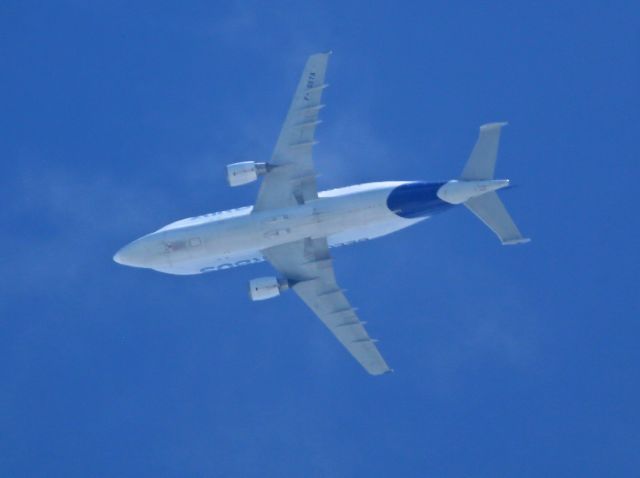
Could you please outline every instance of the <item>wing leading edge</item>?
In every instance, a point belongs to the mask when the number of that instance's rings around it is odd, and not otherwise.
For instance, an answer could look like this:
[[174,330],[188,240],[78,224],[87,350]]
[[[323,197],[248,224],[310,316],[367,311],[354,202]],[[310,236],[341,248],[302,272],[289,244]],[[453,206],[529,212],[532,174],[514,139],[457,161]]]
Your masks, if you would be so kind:
[[293,290],[321,320],[356,360],[372,375],[379,375],[391,371],[375,345],[375,340],[370,338],[355,311],[336,282],[335,276],[326,238],[318,239],[307,239],[276,246],[262,251],[267,260],[288,280]]

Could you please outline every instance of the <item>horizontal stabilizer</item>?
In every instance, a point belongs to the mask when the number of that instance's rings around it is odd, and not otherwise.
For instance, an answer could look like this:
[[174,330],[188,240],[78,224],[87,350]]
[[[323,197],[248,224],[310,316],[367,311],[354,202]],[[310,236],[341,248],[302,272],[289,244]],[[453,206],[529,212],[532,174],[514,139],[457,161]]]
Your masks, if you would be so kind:
[[500,138],[501,128],[508,124],[505,122],[499,122],[481,125],[478,139],[461,175],[460,179],[465,181],[492,179],[494,175],[496,161]]
[[477,197],[471,198],[463,204],[473,213],[500,238],[503,245],[511,245],[529,242],[531,239],[523,237],[498,196],[496,192],[492,191]]

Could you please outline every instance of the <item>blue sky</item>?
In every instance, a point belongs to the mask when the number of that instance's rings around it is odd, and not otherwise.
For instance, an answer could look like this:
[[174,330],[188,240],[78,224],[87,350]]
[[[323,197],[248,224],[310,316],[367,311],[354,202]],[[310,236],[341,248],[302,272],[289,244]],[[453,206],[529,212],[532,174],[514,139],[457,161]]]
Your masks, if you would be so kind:
[[[0,223],[0,477],[214,476],[631,476],[640,468],[638,222],[640,39],[638,2],[348,2],[8,2],[0,4],[0,159]],[[396,373],[378,378],[367,376],[293,294],[259,304],[246,300],[247,280],[270,273],[267,264],[201,276],[177,277],[116,266],[110,257],[122,245],[175,219],[253,203],[257,187],[228,189],[223,166],[234,161],[268,159],[307,54],[333,49],[315,160],[323,189],[373,180],[446,179],[459,175],[482,122],[508,120],[496,173],[520,185],[502,195],[524,233],[534,238],[527,246],[506,248],[466,210],[455,210],[392,236],[334,252],[338,278]]]

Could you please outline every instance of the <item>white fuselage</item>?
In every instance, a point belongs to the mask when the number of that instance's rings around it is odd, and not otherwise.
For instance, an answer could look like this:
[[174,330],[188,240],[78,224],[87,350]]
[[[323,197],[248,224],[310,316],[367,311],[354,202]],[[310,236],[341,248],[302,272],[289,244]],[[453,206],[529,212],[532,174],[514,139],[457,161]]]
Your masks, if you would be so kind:
[[184,219],[170,224],[125,246],[114,255],[114,260],[120,264],[151,269],[171,274],[188,275],[226,269],[263,261],[263,250],[276,246],[308,238],[327,238],[330,247],[337,247],[380,237],[412,225],[470,199],[507,186],[509,180],[489,180],[467,181],[452,180],[447,182],[428,183],[412,181],[379,182],[362,184],[320,192],[318,198],[292,207],[253,212],[253,207],[246,207]]
[[406,218],[396,215],[387,207],[387,199],[391,191],[406,182],[379,182],[352,186],[321,192],[317,199],[295,207],[252,213],[252,207],[245,207],[181,220],[170,224],[127,245],[116,254],[115,259],[122,264],[153,269],[165,273],[186,275],[226,269],[263,261],[262,250],[281,244],[307,238],[327,237],[331,248],[355,243],[383,236],[416,223],[429,217]]

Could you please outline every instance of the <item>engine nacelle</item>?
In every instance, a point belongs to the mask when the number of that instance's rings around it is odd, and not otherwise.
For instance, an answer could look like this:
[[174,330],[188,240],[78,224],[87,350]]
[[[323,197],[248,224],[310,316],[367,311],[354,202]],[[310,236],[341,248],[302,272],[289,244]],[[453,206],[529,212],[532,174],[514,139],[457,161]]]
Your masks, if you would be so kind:
[[256,181],[259,176],[265,174],[267,171],[267,163],[257,163],[253,161],[246,161],[244,162],[235,163],[227,165],[227,179],[231,187],[234,187],[244,185]]
[[261,278],[254,279],[249,282],[249,294],[252,301],[258,301],[273,298],[279,296],[281,291],[287,288],[286,282],[279,281],[276,277],[263,277]]

